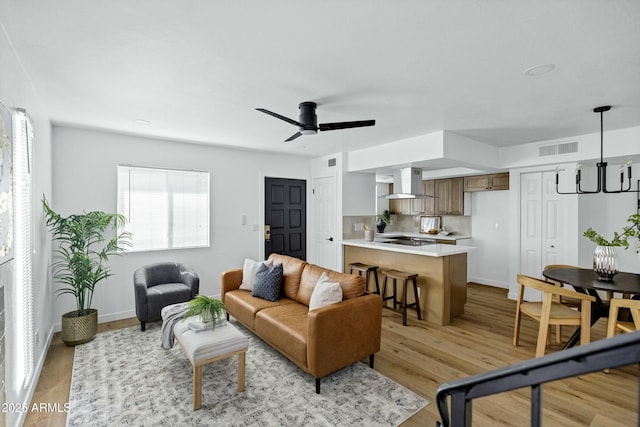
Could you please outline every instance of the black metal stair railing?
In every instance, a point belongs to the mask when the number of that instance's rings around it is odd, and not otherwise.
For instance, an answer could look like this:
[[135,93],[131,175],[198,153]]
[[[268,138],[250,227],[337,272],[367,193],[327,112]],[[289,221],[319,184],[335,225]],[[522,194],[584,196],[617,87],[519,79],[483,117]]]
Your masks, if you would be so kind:
[[[435,423],[439,427],[470,427],[472,419],[472,399],[531,386],[531,426],[537,427],[541,425],[542,384],[549,382],[603,370],[609,368],[616,368],[640,362],[640,331],[618,335],[609,339],[600,340],[584,346],[576,347],[470,377],[452,381],[441,385],[438,389],[436,399],[442,422]],[[640,388],[638,394],[638,408],[640,408]],[[448,406],[448,396],[451,401],[451,410]],[[640,417],[637,422],[640,427]]]

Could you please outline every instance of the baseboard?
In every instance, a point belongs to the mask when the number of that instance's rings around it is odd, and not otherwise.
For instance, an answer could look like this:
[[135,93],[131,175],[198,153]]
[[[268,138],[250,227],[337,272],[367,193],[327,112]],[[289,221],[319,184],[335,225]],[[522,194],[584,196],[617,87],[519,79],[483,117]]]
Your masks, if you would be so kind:
[[[98,323],[103,323],[135,317],[136,317],[135,310],[129,310],[103,315],[98,312]],[[54,324],[54,332],[61,332],[61,322]]]
[[[102,314],[98,311],[98,323],[104,323],[119,320],[131,318],[136,316],[135,310],[128,310],[124,311],[106,314]],[[61,332],[61,322],[59,322],[54,324],[53,328],[53,332]],[[222,295],[219,294],[211,296],[214,298],[220,299]]]
[[502,282],[484,278],[468,276],[468,282],[472,282],[484,285],[501,288],[505,289],[509,289],[509,284],[507,283]]
[[516,292],[509,292],[508,295],[508,299],[513,300],[517,300],[518,298],[518,293]]

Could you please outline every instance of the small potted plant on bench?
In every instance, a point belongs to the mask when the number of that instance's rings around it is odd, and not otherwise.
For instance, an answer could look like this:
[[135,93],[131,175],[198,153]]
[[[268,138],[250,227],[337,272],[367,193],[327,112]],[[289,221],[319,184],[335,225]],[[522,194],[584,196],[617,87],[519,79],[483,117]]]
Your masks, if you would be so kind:
[[198,294],[191,300],[187,304],[187,310],[184,315],[184,319],[185,319],[191,316],[200,316],[200,320],[204,323],[212,322],[212,329],[223,320],[226,313],[226,308],[224,304],[221,300]]

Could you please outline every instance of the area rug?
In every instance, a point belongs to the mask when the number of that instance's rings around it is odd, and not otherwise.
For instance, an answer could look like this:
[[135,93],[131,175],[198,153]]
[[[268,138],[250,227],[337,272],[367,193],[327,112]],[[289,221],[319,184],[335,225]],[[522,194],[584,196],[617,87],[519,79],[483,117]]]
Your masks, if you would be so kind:
[[163,350],[160,345],[160,323],[149,324],[145,333],[134,327],[99,334],[92,342],[76,347],[70,392],[70,410],[67,416],[67,426],[214,426],[393,426],[398,425],[426,406],[428,401],[370,368],[365,363],[357,362],[321,379],[321,394],[315,394],[315,380],[235,321],[236,328],[249,337],[249,348],[246,358],[246,388],[244,392],[237,392],[237,357],[222,360],[203,367],[202,409],[192,411],[192,368],[178,344],[170,350]]

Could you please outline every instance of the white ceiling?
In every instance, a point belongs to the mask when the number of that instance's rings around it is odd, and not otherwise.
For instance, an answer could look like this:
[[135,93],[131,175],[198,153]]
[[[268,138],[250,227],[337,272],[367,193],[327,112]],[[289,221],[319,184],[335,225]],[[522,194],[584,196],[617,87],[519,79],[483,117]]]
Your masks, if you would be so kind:
[[[55,123],[105,129],[189,141],[314,156],[363,148],[445,129],[497,147],[599,132],[599,118],[591,110],[600,105],[614,106],[605,116],[605,130],[640,125],[640,1],[636,0],[513,0],[399,1],[355,0],[344,1],[256,0],[235,1],[115,0],[3,0],[0,5],[0,20],[16,52]],[[317,101],[319,122],[377,119],[376,127],[332,131],[298,138],[294,143],[281,142],[297,131],[296,127],[254,110],[259,106],[296,119],[301,101]],[[525,76],[525,69],[547,63],[556,64],[553,72],[535,77]],[[137,118],[151,122],[146,125],[136,123]]]

